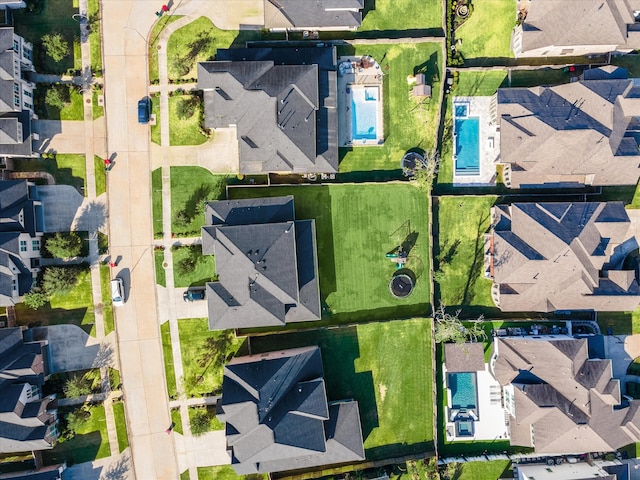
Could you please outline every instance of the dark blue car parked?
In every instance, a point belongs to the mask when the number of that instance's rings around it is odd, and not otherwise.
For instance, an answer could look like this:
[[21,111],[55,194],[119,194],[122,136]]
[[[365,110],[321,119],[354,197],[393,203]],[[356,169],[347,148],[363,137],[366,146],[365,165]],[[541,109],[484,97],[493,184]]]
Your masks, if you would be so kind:
[[151,103],[149,98],[145,97],[138,102],[138,122],[141,124],[147,124],[149,121],[151,113]]

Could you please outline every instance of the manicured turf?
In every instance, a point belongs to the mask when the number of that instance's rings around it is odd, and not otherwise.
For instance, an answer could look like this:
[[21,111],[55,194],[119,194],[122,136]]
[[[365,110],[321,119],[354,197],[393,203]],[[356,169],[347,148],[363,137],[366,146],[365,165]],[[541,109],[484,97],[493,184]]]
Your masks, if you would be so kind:
[[497,88],[507,86],[506,83],[507,72],[504,70],[493,70],[482,72],[470,71],[468,72],[464,71],[459,73],[457,85],[452,91],[452,96],[490,96],[496,93]]
[[611,328],[612,334],[615,335],[627,335],[640,333],[640,308],[639,308],[632,312],[598,312],[598,323],[603,334],[606,334],[608,328]]
[[24,160],[14,159],[15,171],[43,171],[48,172],[54,176],[57,184],[62,184],[74,186],[82,194],[86,177],[86,167],[85,156],[80,154],[56,154],[55,159],[42,159]]
[[104,323],[105,331],[106,336],[114,330],[114,316],[111,295],[110,286],[111,274],[109,265],[100,265],[100,276]]
[[[247,476],[238,476],[230,465],[224,465],[226,466],[208,467],[197,467],[198,480],[243,480],[241,479],[249,480]],[[267,480],[267,474],[255,474],[250,476],[252,480]]]
[[70,466],[76,463],[82,463],[98,459],[107,457],[111,454],[109,445],[104,407],[100,405],[91,407],[90,406],[91,416],[74,437],[70,439],[57,444],[52,450],[43,450],[42,453],[44,464],[49,465],[66,462]]
[[154,238],[162,238],[163,225],[162,210],[163,203],[162,196],[162,168],[158,168],[152,171],[152,177],[151,181],[152,185],[152,202],[153,220]]
[[[395,44],[359,45],[339,48],[340,55],[370,55],[380,63],[383,75],[383,114],[385,141],[382,147],[364,147],[340,148],[340,172],[365,172],[368,177],[373,170],[385,170],[390,178],[401,177],[400,161],[408,149],[419,148],[426,150],[434,148],[438,121],[437,115],[439,90],[443,76],[441,48],[439,44],[431,43],[419,43],[417,44]],[[407,76],[424,72],[428,84],[432,86],[432,99],[420,102],[409,95],[410,87],[407,82]]]
[[210,138],[202,134],[199,124],[200,113],[203,105],[199,102],[194,114],[187,118],[181,118],[178,114],[179,108],[179,104],[185,100],[190,98],[192,95],[174,95],[169,98],[169,133],[171,146],[198,145],[205,143]]
[[184,78],[196,78],[197,63],[211,59],[215,56],[218,45],[229,46],[237,34],[232,31],[222,31],[217,29],[209,18],[203,16],[175,31],[168,40],[167,45],[168,78],[174,80]]
[[96,185],[96,197],[106,192],[106,174],[104,162],[103,158],[96,155],[94,157],[95,183]]
[[[364,18],[361,26],[357,31],[356,36],[364,36],[369,31],[385,31],[389,32],[409,30],[417,30],[437,28],[442,29],[442,3],[436,0],[423,1],[419,0],[376,0],[374,4],[375,8],[368,11],[365,4]],[[384,32],[379,35],[384,37]]]
[[[223,364],[226,358],[233,356],[246,340],[233,337],[232,333],[225,331],[209,331],[207,318],[200,319],[182,319],[178,321],[182,360],[184,371],[184,384],[185,392],[188,397],[194,397],[220,393],[223,373]],[[229,342],[219,340],[224,338],[228,338]]]
[[150,95],[152,106],[152,114],[156,114],[156,123],[150,126],[151,132],[151,141],[156,144],[161,145],[161,123],[160,116],[161,118],[160,105],[160,99],[159,95]]
[[154,259],[155,267],[156,283],[161,286],[166,287],[166,274],[165,270],[163,266],[164,262],[164,250],[154,250]]
[[117,402],[113,404],[113,408],[115,420],[118,443],[119,453],[123,452],[129,445],[126,424],[124,406],[123,402]]
[[[322,317],[330,323],[379,320],[424,315],[429,311],[429,256],[427,223],[428,219],[427,196],[411,184],[378,184],[374,185],[343,185],[230,189],[229,194],[231,198],[291,195],[295,197],[296,219],[315,219],[321,300],[326,307]],[[402,244],[416,242],[410,250],[407,266],[416,276],[414,292],[403,300],[394,298],[389,291],[389,283],[396,270],[396,265],[384,255]]]
[[[81,58],[73,47],[75,42],[79,48],[79,23],[71,17],[78,12],[78,7],[73,0],[48,0],[40,3],[44,6],[41,11],[31,13],[28,9],[16,10],[12,11],[14,19],[15,32],[34,44],[34,59],[38,73],[64,74],[68,69],[73,68],[77,69],[81,68]],[[68,43],[72,53],[57,64],[45,54],[40,44],[42,36],[53,33],[60,33]]]
[[102,76],[102,53],[101,49],[100,20],[100,13],[99,0],[88,0],[88,12],[90,20],[94,20],[91,25],[91,30],[89,35],[91,68],[94,75]]
[[47,118],[65,120],[83,120],[84,116],[83,97],[79,90],[75,88],[69,88],[71,102],[68,104],[61,110],[54,108],[46,107],[50,114]]
[[[225,198],[226,175],[214,175],[204,168],[198,167],[170,167],[171,187],[171,199],[172,233],[178,236],[201,236],[201,227],[204,223],[204,202]],[[191,221],[186,225],[176,225],[176,215],[181,211],[186,212]]]
[[189,246],[183,246],[173,250],[174,282],[176,288],[198,286],[203,286],[208,282],[217,280],[215,273],[215,261],[213,255],[206,255],[198,254],[196,258],[198,258],[195,268],[186,272],[180,271],[179,262],[191,255]]
[[78,282],[72,291],[64,295],[53,295],[48,304],[35,311],[30,309],[21,303],[16,306],[16,314],[19,325],[40,325],[73,324],[81,326],[87,332],[95,337],[95,318],[94,314],[90,272],[88,270],[80,273],[78,277]]
[[167,321],[161,324],[161,332],[164,364],[165,368],[165,372],[168,394],[169,398],[173,399],[177,397],[177,391],[173,356],[170,333],[170,323]]
[[[179,15],[173,15],[167,14],[159,18],[155,23],[147,38],[149,47],[148,54],[149,75],[149,79],[151,83],[157,82],[159,78],[158,69],[158,44],[160,35],[163,29],[168,25],[183,17]],[[130,33],[135,34],[135,31]]]
[[174,424],[173,431],[179,433],[179,434],[183,434],[183,430],[182,419],[180,413],[180,409],[178,408],[174,408],[176,409],[171,409],[170,413],[171,415],[171,419]]
[[456,46],[465,59],[484,57],[501,57],[512,58],[513,54],[510,49],[511,32],[516,22],[516,9],[512,0],[484,0],[480,2],[476,2],[472,13],[465,23],[456,30],[455,37],[459,41]]
[[93,118],[94,120],[104,116],[104,107],[99,105],[98,102],[98,96],[103,94],[101,90],[94,89],[92,96],[92,108]]
[[353,398],[358,401],[367,459],[372,460],[433,451],[433,413],[430,319],[413,319],[408,320],[366,324],[329,330],[311,330],[286,334],[251,337],[252,354],[311,345],[317,345],[321,347],[328,400]]
[[491,281],[484,279],[482,272],[484,257],[483,246],[483,234],[488,230],[490,222],[490,208],[496,200],[496,196],[472,197],[457,196],[455,197],[439,197],[437,207],[434,206],[434,221],[438,221],[438,245],[434,252],[440,267],[436,276],[439,286],[440,302],[449,307],[473,305],[490,308],[495,308],[491,298]]
[[471,480],[509,478],[506,474],[510,467],[510,460],[496,460],[498,461],[480,462],[465,462],[458,464],[455,478],[458,480]]

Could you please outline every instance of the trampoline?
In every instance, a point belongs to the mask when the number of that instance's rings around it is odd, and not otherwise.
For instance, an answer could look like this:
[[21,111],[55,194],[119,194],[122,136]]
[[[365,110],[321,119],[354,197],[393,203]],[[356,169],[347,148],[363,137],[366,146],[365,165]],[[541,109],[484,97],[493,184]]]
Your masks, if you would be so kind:
[[416,168],[423,168],[426,166],[426,162],[423,156],[416,152],[407,152],[403,157],[401,163],[402,170],[404,176],[409,177],[413,177]]
[[399,298],[405,298],[409,296],[412,292],[414,285],[412,278],[406,273],[399,273],[401,274],[394,275],[391,280],[389,286],[390,291],[394,297]]

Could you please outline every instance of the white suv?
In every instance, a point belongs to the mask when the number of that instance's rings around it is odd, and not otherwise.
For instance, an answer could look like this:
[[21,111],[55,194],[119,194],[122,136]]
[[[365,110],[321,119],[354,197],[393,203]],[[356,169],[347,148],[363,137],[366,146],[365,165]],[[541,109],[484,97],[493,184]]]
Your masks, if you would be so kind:
[[121,278],[116,277],[115,279],[111,280],[110,284],[111,290],[111,294],[112,302],[113,306],[123,306],[125,302],[124,295],[124,289],[123,282]]

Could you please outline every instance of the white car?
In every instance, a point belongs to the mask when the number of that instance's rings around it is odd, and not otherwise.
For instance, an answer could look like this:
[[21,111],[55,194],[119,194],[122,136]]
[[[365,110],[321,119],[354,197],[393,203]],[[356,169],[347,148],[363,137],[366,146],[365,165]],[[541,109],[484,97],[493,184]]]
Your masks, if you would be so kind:
[[111,294],[112,302],[113,306],[123,306],[125,302],[124,295],[124,287],[123,282],[121,278],[116,277],[116,278],[111,280],[110,284],[111,290]]

